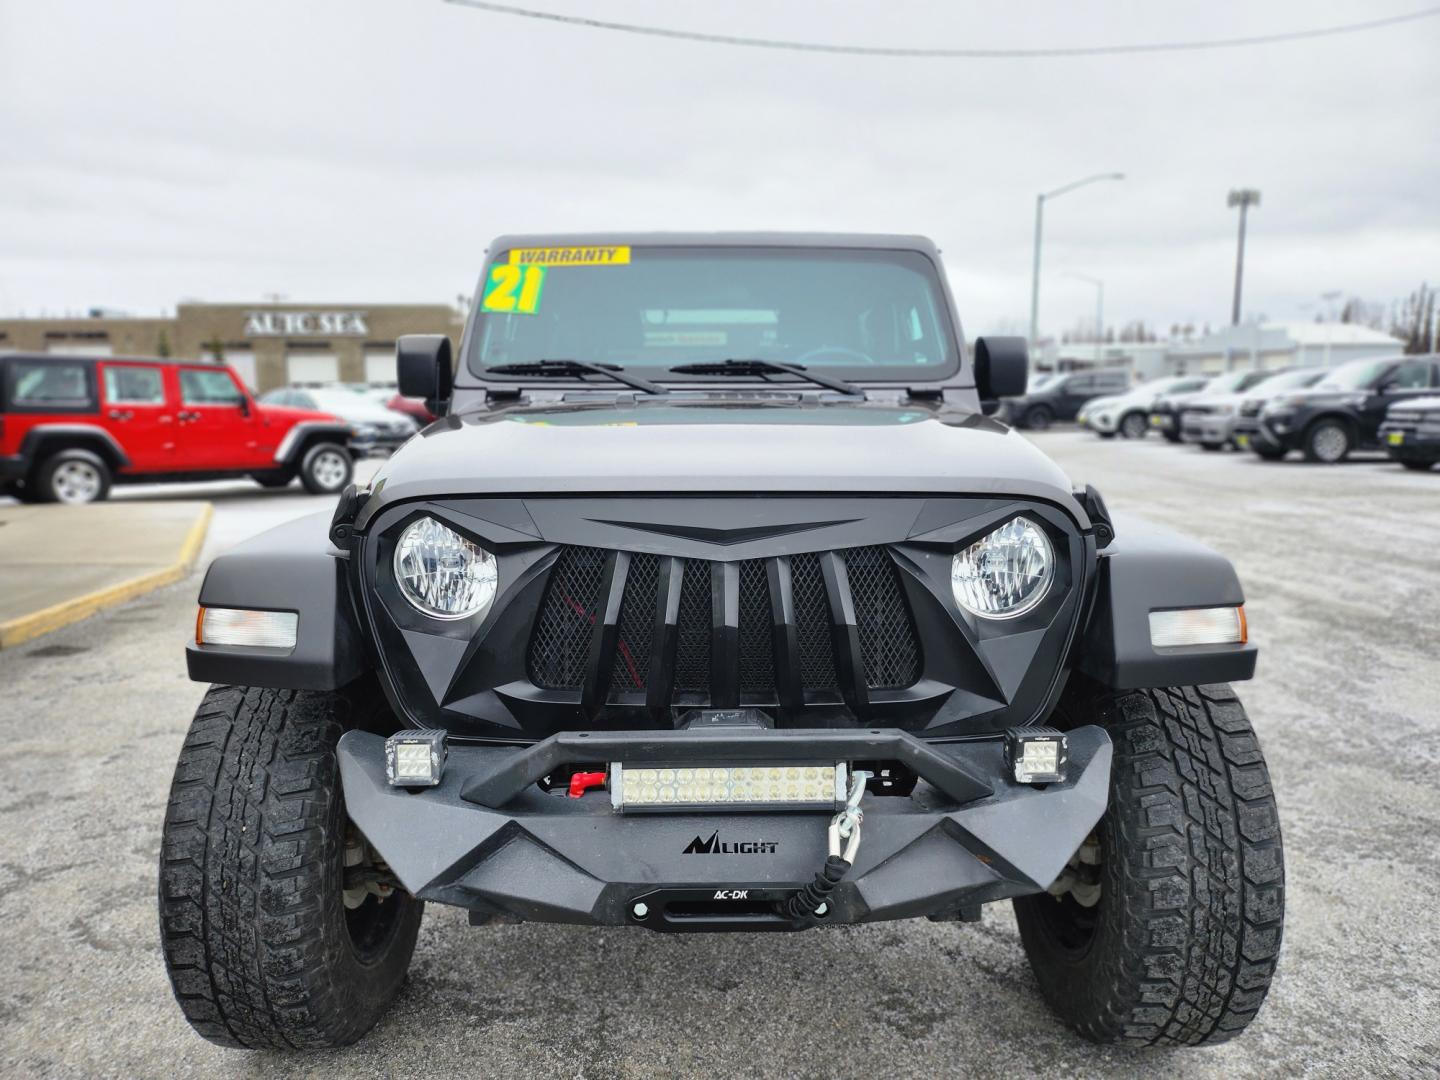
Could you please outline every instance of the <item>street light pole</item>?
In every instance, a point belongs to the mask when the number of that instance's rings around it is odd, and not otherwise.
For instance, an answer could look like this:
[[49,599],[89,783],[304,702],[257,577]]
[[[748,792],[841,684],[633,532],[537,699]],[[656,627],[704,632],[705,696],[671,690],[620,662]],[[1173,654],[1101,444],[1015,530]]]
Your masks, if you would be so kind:
[[1098,363],[1100,359],[1100,354],[1104,339],[1104,284],[1102,280],[1082,274],[1072,272],[1066,276],[1089,283],[1096,288],[1096,342],[1094,354],[1094,359]]
[[1104,180],[1124,180],[1124,173],[1115,172],[1093,175],[1067,184],[1048,192],[1038,194],[1036,198],[1036,207],[1034,245],[1032,263],[1032,279],[1029,339],[1032,348],[1038,341],[1038,310],[1044,202],[1048,199],[1052,199],[1086,185]]
[[1240,322],[1244,255],[1248,207],[1252,205],[1259,206],[1262,194],[1256,189],[1235,189],[1228,192],[1227,207],[1239,207],[1240,211],[1236,269],[1232,310],[1232,326],[1238,326]]

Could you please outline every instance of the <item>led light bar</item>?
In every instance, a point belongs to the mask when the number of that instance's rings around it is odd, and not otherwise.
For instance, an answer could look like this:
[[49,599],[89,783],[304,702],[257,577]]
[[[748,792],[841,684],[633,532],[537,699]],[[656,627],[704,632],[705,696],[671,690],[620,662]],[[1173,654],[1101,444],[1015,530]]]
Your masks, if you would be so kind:
[[1224,644],[1244,644],[1248,639],[1248,631],[1243,605],[1230,607],[1202,608],[1149,612],[1151,644],[1155,648]]
[[1055,729],[1040,728],[1036,729],[1010,729],[1005,736],[1005,759],[1012,781],[1023,784],[1036,784],[1062,782],[1065,777],[1065,767],[1068,755],[1066,736]]
[[736,810],[816,807],[833,808],[844,804],[846,793],[846,764],[808,765],[767,765],[679,767],[638,764],[629,766],[619,762],[610,764],[610,788],[613,808],[618,812],[685,810]]
[[201,607],[197,616],[196,641],[198,645],[224,645],[290,649],[296,646],[298,626],[298,613],[293,612]]
[[443,729],[418,729],[398,732],[388,737],[385,744],[386,778],[391,787],[431,787],[439,784],[447,756],[446,733]]

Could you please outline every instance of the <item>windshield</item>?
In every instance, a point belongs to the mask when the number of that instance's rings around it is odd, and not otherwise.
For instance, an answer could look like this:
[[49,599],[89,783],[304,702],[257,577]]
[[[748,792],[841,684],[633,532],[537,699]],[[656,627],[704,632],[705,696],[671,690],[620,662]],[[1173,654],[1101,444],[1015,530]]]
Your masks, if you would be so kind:
[[1371,388],[1394,365],[1393,361],[1355,360],[1342,365],[1331,372],[1315,386],[1319,389],[1354,390]]
[[557,359],[619,365],[651,379],[678,382],[690,377],[668,373],[675,365],[759,358],[812,367],[845,379],[937,379],[956,371],[958,359],[935,266],[919,252],[839,249],[606,247],[501,251],[486,272],[467,360],[470,372],[486,376],[486,367]]
[[1050,373],[1042,376],[1028,385],[1027,391],[1032,393],[1038,391],[1043,390],[1059,382],[1064,375],[1056,373]]

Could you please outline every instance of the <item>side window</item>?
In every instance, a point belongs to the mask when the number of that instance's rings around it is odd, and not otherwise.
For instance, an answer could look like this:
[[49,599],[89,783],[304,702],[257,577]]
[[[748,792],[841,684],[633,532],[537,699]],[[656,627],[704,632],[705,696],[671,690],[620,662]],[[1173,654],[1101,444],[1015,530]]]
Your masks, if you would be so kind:
[[93,411],[96,407],[93,383],[93,369],[87,364],[50,361],[17,361],[12,362],[7,382],[9,408],[15,411]]
[[1389,390],[1423,389],[1431,385],[1432,364],[1421,361],[1412,361],[1400,364],[1394,371],[1383,380],[1383,385]]
[[1067,380],[1064,386],[1064,391],[1068,394],[1086,394],[1092,392],[1095,382],[1094,376],[1076,376]]
[[181,369],[180,374],[180,383],[182,402],[188,405],[240,405],[243,399],[240,391],[226,370],[215,370]]
[[111,404],[130,404],[163,405],[165,401],[161,370],[153,367],[105,365],[103,376],[105,401]]

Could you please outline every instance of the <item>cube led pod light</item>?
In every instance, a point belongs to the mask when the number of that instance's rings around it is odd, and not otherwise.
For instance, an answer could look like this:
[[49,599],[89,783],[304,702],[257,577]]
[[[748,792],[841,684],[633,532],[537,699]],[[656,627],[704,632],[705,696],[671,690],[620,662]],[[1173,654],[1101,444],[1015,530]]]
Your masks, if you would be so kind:
[[1022,784],[1039,784],[1061,782],[1065,779],[1065,767],[1067,759],[1067,737],[1057,730],[1045,728],[1007,730],[1005,737],[1005,762],[1011,781]]
[[440,729],[418,729],[398,732],[388,737],[385,744],[386,777],[389,785],[399,787],[431,787],[439,785],[447,755],[446,732]]
[[846,764],[721,765],[685,766],[612,763],[611,762],[609,783],[613,808],[619,813],[678,810],[733,810],[801,808],[836,808],[844,804],[846,796]]

